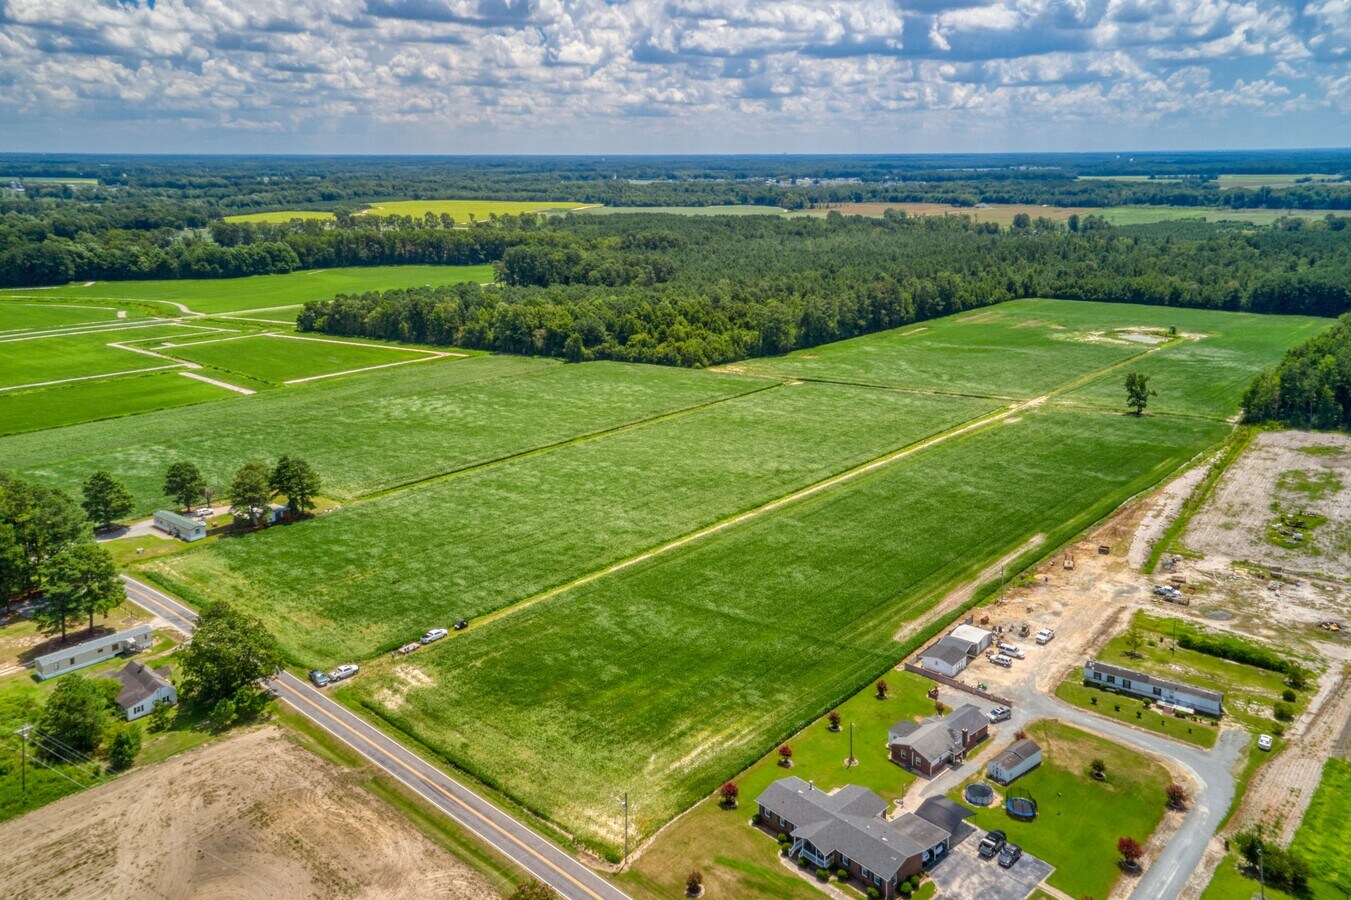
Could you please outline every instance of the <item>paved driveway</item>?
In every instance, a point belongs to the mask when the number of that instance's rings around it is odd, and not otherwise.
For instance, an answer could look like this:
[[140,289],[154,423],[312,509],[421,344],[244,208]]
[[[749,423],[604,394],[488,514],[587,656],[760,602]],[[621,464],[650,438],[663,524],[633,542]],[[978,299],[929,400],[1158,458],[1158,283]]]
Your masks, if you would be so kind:
[[978,858],[977,847],[984,832],[977,832],[956,845],[948,857],[930,871],[941,898],[978,898],[982,900],[1025,900],[1054,869],[1051,865],[1026,853],[1009,869],[1000,868],[996,860],[985,860]]

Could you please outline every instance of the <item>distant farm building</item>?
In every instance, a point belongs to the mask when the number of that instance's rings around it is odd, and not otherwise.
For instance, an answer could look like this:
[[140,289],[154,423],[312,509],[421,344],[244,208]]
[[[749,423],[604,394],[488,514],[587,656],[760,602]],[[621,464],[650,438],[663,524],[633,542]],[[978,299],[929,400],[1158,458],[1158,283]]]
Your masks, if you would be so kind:
[[1042,749],[1031,739],[1022,739],[1017,741],[996,757],[987,763],[987,774],[993,780],[1002,784],[1008,784],[1038,766],[1042,760]]
[[1172,707],[1180,712],[1200,712],[1215,716],[1223,715],[1223,693],[1143,673],[1091,659],[1085,665],[1084,676],[1087,681],[1101,687],[1153,700],[1162,705]]
[[888,732],[888,747],[891,760],[908,769],[932,778],[944,765],[954,765],[964,760],[969,749],[988,737],[990,723],[985,714],[975,704],[967,704],[956,709],[950,715],[929,717],[918,722],[899,722]]
[[156,670],[136,661],[131,661],[115,676],[123,686],[116,700],[128,722],[150,714],[161,700],[174,705],[177,701],[177,691],[169,680],[170,668],[166,666]]
[[128,630],[94,639],[64,650],[56,651],[39,657],[34,664],[35,675],[41,681],[98,663],[118,655],[134,653],[149,648],[152,643],[152,628],[148,625],[140,625]]
[[191,542],[205,538],[207,529],[206,524],[203,520],[187,516],[168,510],[161,510],[154,513],[153,518],[153,526],[158,529],[167,533],[174,537],[187,542]]

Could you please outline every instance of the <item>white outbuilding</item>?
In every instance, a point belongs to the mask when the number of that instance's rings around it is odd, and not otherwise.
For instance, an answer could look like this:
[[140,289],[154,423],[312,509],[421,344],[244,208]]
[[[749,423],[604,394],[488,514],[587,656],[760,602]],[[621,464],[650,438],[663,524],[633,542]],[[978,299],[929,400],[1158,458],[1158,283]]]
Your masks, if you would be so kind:
[[990,779],[1002,784],[1007,784],[1038,766],[1042,760],[1042,749],[1031,739],[1020,739],[987,763],[987,773]]

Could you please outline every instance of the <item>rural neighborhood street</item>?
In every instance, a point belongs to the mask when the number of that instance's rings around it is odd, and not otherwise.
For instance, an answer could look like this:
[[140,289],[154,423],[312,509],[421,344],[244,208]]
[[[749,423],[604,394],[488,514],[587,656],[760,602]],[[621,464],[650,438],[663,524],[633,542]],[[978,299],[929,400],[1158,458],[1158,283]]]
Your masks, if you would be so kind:
[[[570,900],[623,900],[627,896],[586,866],[497,807],[293,675],[284,672],[268,684],[278,697],[317,725],[352,748],[499,851],[503,855]],[[128,598],[189,636],[196,626],[196,614],[168,595],[123,575]]]

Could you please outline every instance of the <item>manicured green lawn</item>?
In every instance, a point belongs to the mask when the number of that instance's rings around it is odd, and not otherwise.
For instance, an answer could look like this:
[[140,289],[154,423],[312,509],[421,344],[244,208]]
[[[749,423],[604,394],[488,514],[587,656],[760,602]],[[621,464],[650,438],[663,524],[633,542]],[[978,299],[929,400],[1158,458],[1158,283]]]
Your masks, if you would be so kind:
[[235,394],[199,380],[183,377],[177,370],[119,377],[112,379],[74,382],[46,387],[0,393],[0,435],[36,431],[228,398]]
[[728,365],[729,370],[1023,399],[1029,398],[1144,352],[1146,345],[1093,335],[1102,329],[1092,314],[1086,315],[1073,301],[1017,301],[791,353],[784,357],[753,359]]
[[641,801],[634,826],[645,835],[765,752],[771,743],[800,728],[896,662],[895,631],[927,610],[953,580],[968,576],[1042,532],[1054,547],[1222,435],[1223,427],[1197,419],[1171,422],[1040,408],[1017,423],[999,425],[935,447],[864,478],[598,581],[469,632],[395,666],[379,663],[342,691],[460,765],[601,848],[613,852],[620,836],[610,811],[613,786],[626,785]]
[[25,298],[32,296],[45,300],[63,299],[78,302],[106,300],[151,301],[169,316],[179,311],[170,302],[185,305],[194,312],[221,313],[297,304],[330,299],[341,293],[359,293],[432,284],[439,285],[467,282],[489,282],[493,280],[492,266],[476,266],[377,266],[307,270],[285,274],[226,279],[198,279],[98,282],[87,286],[82,283],[34,291],[19,290],[0,293],[0,297]]
[[[1256,877],[1250,878],[1238,868],[1240,859],[1236,853],[1229,853],[1222,859],[1209,885],[1201,896],[1201,900],[1248,900],[1259,896],[1259,883]],[[1268,885],[1263,889],[1268,900],[1311,900],[1307,897],[1299,898],[1288,892]],[[1334,900],[1331,894],[1325,897],[1315,892],[1313,900]],[[1335,900],[1342,899],[1339,895]]]
[[495,610],[776,498],[991,410],[991,402],[830,385],[804,384],[773,387],[680,416],[381,497],[295,527],[276,529],[246,539],[222,541],[205,551],[180,554],[150,569],[183,596],[198,599],[230,598],[264,618],[296,661],[327,666],[342,657],[365,657],[392,650],[429,628]]
[[427,361],[438,359],[431,352],[390,345],[379,346],[339,341],[267,334],[258,334],[245,337],[195,342],[162,350],[168,355],[209,366],[227,374],[239,374],[277,384],[295,380],[418,360]]
[[196,462],[219,493],[242,462],[289,453],[305,457],[323,477],[323,494],[343,500],[760,388],[766,383],[688,370],[603,363],[566,366],[528,358],[476,356],[449,364],[416,364],[367,373],[357,377],[322,380],[248,397],[233,394],[215,403],[143,414],[132,420],[96,422],[50,431],[0,437],[0,468],[76,493],[90,473],[103,468],[125,481],[134,494],[138,512],[147,515],[165,502],[161,492],[165,468],[178,458]]
[[[1047,883],[1074,897],[1107,897],[1120,876],[1116,840],[1128,835],[1145,844],[1165,815],[1165,790],[1172,778],[1162,765],[1125,747],[1054,721],[1041,721],[1027,727],[1028,735],[1043,748],[1043,764],[1017,780],[1012,787],[1030,793],[1038,802],[1038,816],[1033,822],[1016,821],[1001,807],[975,808],[976,816],[968,822],[983,830],[1002,829],[1010,841],[1057,867]],[[1106,782],[1094,781],[1087,773],[1089,763],[1097,757],[1106,762]],[[963,801],[960,787],[948,793],[953,800]]]
[[[817,891],[781,869],[777,844],[771,838],[748,824],[748,818],[756,811],[755,798],[773,781],[792,774],[828,791],[849,783],[867,786],[889,801],[899,799],[916,777],[888,760],[886,746],[887,732],[896,722],[934,713],[926,692],[934,683],[907,672],[891,672],[886,676],[890,689],[887,700],[878,700],[872,684],[840,705],[843,729],[832,733],[824,716],[784,741],[794,750],[792,769],[780,767],[776,749],[733,779],[741,791],[738,810],[723,809],[717,797],[703,799],[636,859],[619,881],[626,891],[640,897],[667,898],[680,889],[690,868],[699,868],[705,875],[706,891],[729,897],[773,896],[820,897]],[[847,768],[850,723],[855,724],[854,751],[859,765]]]
[[1087,687],[1082,684],[1082,669],[1076,669],[1068,674],[1064,682],[1057,688],[1056,695],[1060,699],[1097,714],[1137,727],[1158,733],[1177,740],[1207,748],[1212,747],[1217,739],[1219,729],[1207,722],[1193,722],[1145,709],[1141,700],[1133,697],[1111,693],[1095,687]]

